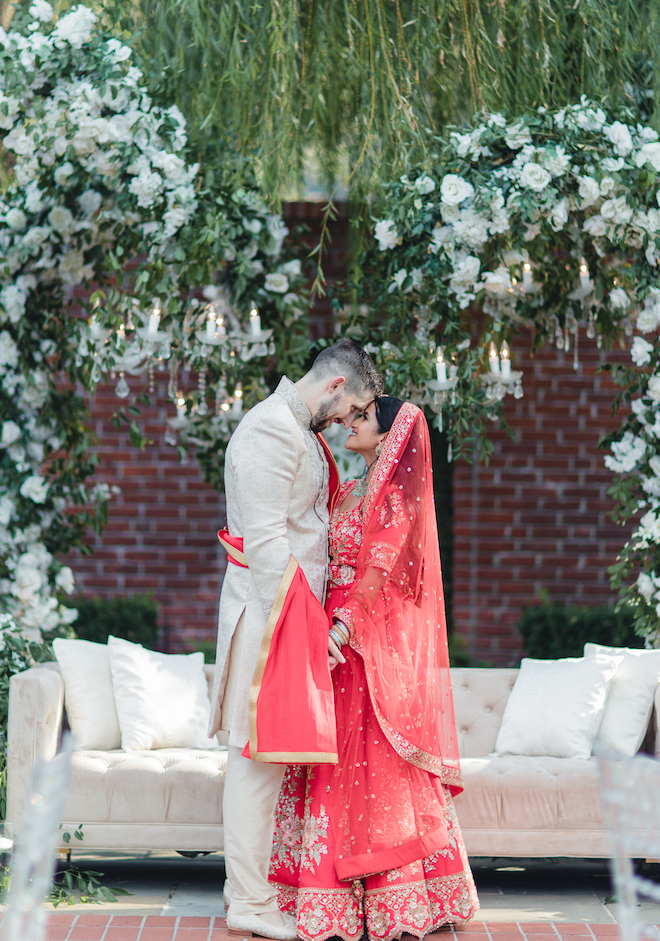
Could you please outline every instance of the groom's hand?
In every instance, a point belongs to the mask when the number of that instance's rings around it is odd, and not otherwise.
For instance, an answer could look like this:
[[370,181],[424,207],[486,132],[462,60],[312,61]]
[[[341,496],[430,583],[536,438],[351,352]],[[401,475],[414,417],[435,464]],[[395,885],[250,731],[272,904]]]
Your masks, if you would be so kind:
[[330,636],[328,639],[328,650],[330,671],[336,667],[338,663],[344,663],[346,662],[340,648]]

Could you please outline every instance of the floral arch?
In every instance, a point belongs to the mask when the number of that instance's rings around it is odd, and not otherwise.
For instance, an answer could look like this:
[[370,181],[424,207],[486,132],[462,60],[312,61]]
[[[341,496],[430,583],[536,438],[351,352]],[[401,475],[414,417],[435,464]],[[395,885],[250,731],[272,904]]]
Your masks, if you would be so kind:
[[[93,11],[81,4],[57,20],[47,0],[34,0],[28,11],[15,13],[9,34],[0,29],[0,129],[10,177],[0,199],[0,593],[2,608],[20,627],[36,636],[65,628],[76,614],[62,603],[74,586],[72,573],[56,556],[80,545],[90,524],[100,531],[108,516],[109,487],[89,480],[97,469],[83,396],[114,376],[118,400],[117,422],[127,422],[133,445],[144,446],[139,425],[140,404],[159,381],[166,382],[172,405],[167,432],[171,444],[196,452],[208,481],[219,486],[224,446],[244,406],[265,395],[271,354],[276,354],[278,368],[295,370],[303,364],[309,345],[300,260],[282,255],[287,230],[281,218],[268,210],[255,188],[230,181],[185,162],[186,127],[178,108],[159,108],[150,100],[141,73],[131,62],[131,50],[101,29]],[[185,382],[184,370],[197,374],[197,381]]]
[[472,131],[453,130],[436,140],[433,159],[390,184],[374,226],[375,240],[361,257],[354,293],[358,301],[348,319],[347,332],[370,343],[391,391],[417,400],[448,437],[450,460],[476,445],[482,458],[493,449],[486,432],[488,419],[502,417],[501,401],[506,392],[523,395],[524,377],[511,361],[510,340],[522,327],[533,329],[535,347],[547,342],[576,351],[580,328],[600,345],[631,335],[631,367],[611,367],[621,390],[618,399],[633,406],[619,433],[607,441],[612,448],[604,463],[617,475],[611,489],[620,519],[643,511],[641,522],[609,573],[616,588],[639,576],[626,592],[636,609],[638,630],[654,643],[660,643],[660,271],[660,138],[654,129],[632,123],[626,114],[613,119],[585,98],[581,103],[552,112],[542,108],[509,124],[501,114],[486,114]]

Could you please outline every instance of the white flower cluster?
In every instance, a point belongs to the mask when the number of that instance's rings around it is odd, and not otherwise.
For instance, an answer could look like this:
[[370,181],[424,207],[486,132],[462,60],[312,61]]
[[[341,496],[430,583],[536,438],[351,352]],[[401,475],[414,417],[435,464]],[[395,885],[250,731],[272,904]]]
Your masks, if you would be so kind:
[[[131,64],[132,49],[101,31],[95,12],[81,3],[58,18],[48,0],[33,0],[27,13],[16,18],[16,29],[0,32],[0,140],[13,157],[14,182],[0,197],[0,399],[7,406],[0,421],[0,555],[9,571],[0,588],[4,604],[21,627],[31,630],[69,624],[75,615],[57,600],[73,589],[73,575],[44,548],[58,542],[52,533],[72,503],[95,509],[112,496],[105,484],[90,487],[43,476],[50,457],[66,443],[68,417],[57,420],[52,398],[57,389],[49,374],[48,357],[62,353],[79,367],[95,353],[97,382],[102,368],[112,368],[116,357],[130,355],[127,343],[90,343],[90,329],[75,317],[63,318],[66,329],[56,342],[54,329],[39,336],[39,296],[70,296],[76,287],[108,276],[108,257],[142,252],[150,262],[163,259],[176,296],[179,271],[185,270],[177,244],[191,225],[203,226],[196,189],[198,165],[188,165],[182,154],[186,143],[185,120],[177,107],[157,108],[150,99],[140,71]],[[272,214],[254,191],[239,189],[233,193],[226,219],[242,218],[243,231],[223,260],[235,264],[243,282],[255,290],[251,295],[296,319],[303,314],[296,291],[302,280],[300,261],[281,264],[279,258],[288,230],[280,216]],[[115,290],[114,309],[127,322],[153,302],[141,297],[137,283],[130,294]],[[137,365],[144,360],[143,342],[136,329],[132,336]]]

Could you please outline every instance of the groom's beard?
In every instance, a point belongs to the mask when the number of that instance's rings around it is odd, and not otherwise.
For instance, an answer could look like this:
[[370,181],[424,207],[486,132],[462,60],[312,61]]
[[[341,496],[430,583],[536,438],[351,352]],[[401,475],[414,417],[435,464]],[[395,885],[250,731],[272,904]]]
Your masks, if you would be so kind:
[[310,429],[315,433],[321,432],[337,419],[331,413],[335,410],[340,398],[340,394],[337,394],[335,397],[321,405],[318,410],[312,417],[310,424]]

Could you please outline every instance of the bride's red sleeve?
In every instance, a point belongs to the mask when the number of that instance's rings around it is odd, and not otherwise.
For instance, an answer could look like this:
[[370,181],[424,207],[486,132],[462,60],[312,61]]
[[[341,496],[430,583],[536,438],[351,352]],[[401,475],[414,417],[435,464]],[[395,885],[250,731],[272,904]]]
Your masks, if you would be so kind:
[[387,489],[373,515],[371,525],[363,532],[363,545],[359,555],[356,577],[342,606],[333,612],[333,616],[344,622],[353,635],[356,615],[370,614],[376,601],[386,585],[398,593],[405,594],[411,589],[411,577],[417,573],[411,570],[418,567],[410,561],[411,572],[400,571],[399,561],[413,531],[418,509],[409,505],[398,487],[391,486]]

